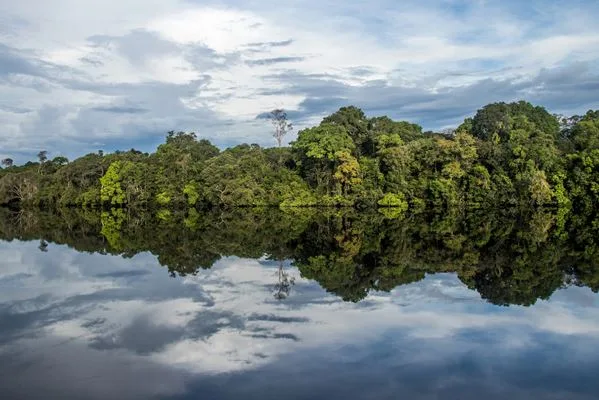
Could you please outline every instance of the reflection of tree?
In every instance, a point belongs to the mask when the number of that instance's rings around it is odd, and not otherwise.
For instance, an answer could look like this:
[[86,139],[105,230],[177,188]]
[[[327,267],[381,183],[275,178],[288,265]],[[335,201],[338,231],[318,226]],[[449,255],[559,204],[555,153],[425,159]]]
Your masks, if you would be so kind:
[[106,211],[101,213],[102,229],[100,233],[104,236],[111,247],[118,251],[124,250],[125,247],[121,235],[122,226],[125,221],[126,216],[124,211],[120,208],[116,209],[112,208],[110,212]]
[[[552,211],[534,212],[507,210],[464,213],[424,213],[399,219],[375,212],[348,210],[295,210],[291,213],[268,209],[237,209],[225,211],[172,211],[168,218],[121,209],[99,212],[76,209],[61,209],[53,211],[12,211],[0,208],[0,239],[40,240],[40,251],[45,251],[49,243],[66,244],[80,251],[117,254],[127,257],[143,252],[151,252],[172,276],[194,274],[211,267],[220,257],[231,256],[259,258],[269,253],[271,259],[292,261],[303,277],[317,281],[323,288],[347,301],[360,301],[372,291],[389,291],[398,286],[422,280],[427,273],[454,272],[470,288],[492,303],[531,305],[567,284],[586,286],[599,291],[599,249],[596,244],[595,216],[572,218],[570,234],[557,233],[555,215]],[[288,297],[295,280],[280,263],[273,295],[279,301]]]
[[31,210],[19,209],[18,211],[12,212],[10,214],[12,222],[22,229],[25,230],[31,229],[37,222],[36,217],[38,216]]
[[277,272],[278,281],[275,285],[274,298],[278,300],[282,300],[287,298],[290,295],[291,289],[295,282],[295,278],[289,275],[284,269],[283,261],[281,259]]
[[45,240],[41,239],[38,248],[41,252],[47,252],[48,250],[48,244]]

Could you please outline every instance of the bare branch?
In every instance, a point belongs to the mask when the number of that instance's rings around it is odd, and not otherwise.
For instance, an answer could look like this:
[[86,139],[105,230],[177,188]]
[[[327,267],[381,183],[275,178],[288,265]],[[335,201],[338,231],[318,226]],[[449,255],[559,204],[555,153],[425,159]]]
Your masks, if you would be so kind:
[[284,136],[293,129],[293,125],[288,121],[286,112],[282,109],[274,109],[269,114],[269,118],[272,124],[274,129],[273,136],[277,141],[278,147],[281,147]]

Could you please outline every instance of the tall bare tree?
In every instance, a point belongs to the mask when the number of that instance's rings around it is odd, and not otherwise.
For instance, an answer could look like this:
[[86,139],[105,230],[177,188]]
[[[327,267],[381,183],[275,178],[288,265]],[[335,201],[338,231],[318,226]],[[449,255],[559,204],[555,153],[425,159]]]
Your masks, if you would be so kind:
[[24,177],[14,181],[10,194],[20,202],[25,202],[30,200],[34,197],[38,190],[36,183],[32,179],[28,177]]
[[39,160],[38,174],[39,172],[40,174],[42,167],[47,160],[47,151],[45,150],[43,150],[39,152],[37,156]]
[[274,109],[269,114],[269,118],[272,124],[274,129],[273,136],[277,141],[278,147],[281,147],[284,136],[293,129],[293,125],[288,121],[287,117],[287,113],[282,109]]
[[41,164],[47,161],[47,153],[49,153],[45,150],[43,150],[39,152],[37,156]]

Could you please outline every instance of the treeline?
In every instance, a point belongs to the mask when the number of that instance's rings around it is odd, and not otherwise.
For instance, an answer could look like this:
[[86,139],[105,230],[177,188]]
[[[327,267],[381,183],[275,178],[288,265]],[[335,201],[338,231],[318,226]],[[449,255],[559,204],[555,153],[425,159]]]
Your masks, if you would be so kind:
[[598,209],[597,196],[599,185],[599,111],[590,111],[584,116],[560,118],[526,102],[488,104],[453,131],[443,133],[423,132],[419,125],[383,117],[369,118],[357,107],[345,107],[325,118],[318,126],[302,130],[290,147],[268,148],[245,144],[221,151],[205,139],[199,140],[194,133],[169,132],[165,142],[152,154],[132,150],[124,152],[89,154],[70,162],[63,157],[48,159],[46,152],[40,152],[38,161],[15,167],[9,158],[3,161],[5,168],[0,170],[0,204],[43,207],[140,208],[158,207],[267,206],[293,207],[310,206],[390,206],[400,213],[408,209],[415,213],[432,208],[458,212],[484,208],[513,207],[531,209],[542,207],[556,208],[563,225],[571,209],[584,219]]
[[79,251],[129,256],[150,251],[173,276],[200,273],[225,256],[268,259],[274,261],[291,260],[303,277],[316,280],[322,287],[347,301],[360,301],[371,291],[389,291],[398,286],[419,281],[427,274],[446,272],[456,273],[460,280],[490,302],[502,305],[532,305],[539,299],[547,299],[558,289],[571,285],[590,287],[595,292],[599,290],[599,248],[597,244],[597,226],[589,223],[584,230],[563,231],[557,225],[556,210],[537,210],[531,214],[523,215],[513,209],[473,212],[461,217],[442,212],[404,215],[398,218],[386,209],[358,211],[351,208],[318,210],[313,208],[279,210],[268,208],[235,209],[198,212],[194,207],[187,210],[160,210],[150,213],[121,208],[105,211],[73,208],[44,211],[32,209],[0,209],[0,240],[40,240],[40,251],[49,251],[48,242],[67,245]]

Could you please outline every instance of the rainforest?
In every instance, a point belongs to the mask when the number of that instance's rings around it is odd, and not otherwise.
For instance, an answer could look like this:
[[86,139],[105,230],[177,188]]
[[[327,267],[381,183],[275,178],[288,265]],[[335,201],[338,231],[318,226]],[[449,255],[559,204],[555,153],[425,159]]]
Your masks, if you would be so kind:
[[369,118],[357,107],[344,107],[324,119],[320,125],[300,131],[289,147],[264,148],[246,143],[223,151],[193,133],[171,132],[152,155],[135,150],[108,154],[92,153],[70,162],[64,157],[49,158],[42,150],[38,161],[16,166],[6,159],[0,174],[0,201],[4,206],[0,226],[1,240],[30,239],[64,243],[84,251],[130,255],[150,250],[173,275],[195,274],[201,268],[208,268],[222,256],[261,257],[295,260],[303,275],[317,280],[325,288],[348,300],[359,301],[371,290],[390,290],[396,286],[424,278],[424,273],[451,272],[497,304],[531,304],[569,282],[599,290],[599,111],[590,111],[583,116],[561,117],[526,102],[488,104],[454,130],[439,133],[425,132],[417,124],[380,117]]
[[589,111],[586,115],[566,117],[551,114],[543,108],[521,101],[516,103],[496,103],[485,106],[455,129],[439,133],[425,132],[419,125],[386,117],[367,117],[361,109],[352,106],[343,107],[316,126],[299,131],[296,139],[287,147],[263,148],[254,144],[242,144],[222,151],[193,132],[168,132],[165,142],[150,154],[133,149],[106,154],[100,151],[70,161],[60,155],[49,159],[47,151],[39,151],[38,160],[18,166],[9,158],[2,161],[4,168],[0,169],[0,204],[20,208],[37,207],[47,209],[59,207],[114,208],[183,208],[278,206],[282,208],[324,206],[365,208],[386,207],[398,214],[406,212],[417,213],[432,209],[464,214],[467,210],[506,207],[526,210],[549,208],[554,209],[559,224],[579,224],[578,219],[594,218],[599,187],[599,111]]

